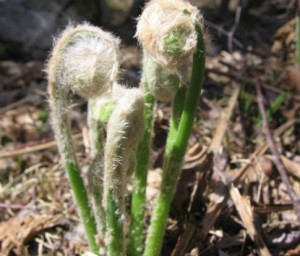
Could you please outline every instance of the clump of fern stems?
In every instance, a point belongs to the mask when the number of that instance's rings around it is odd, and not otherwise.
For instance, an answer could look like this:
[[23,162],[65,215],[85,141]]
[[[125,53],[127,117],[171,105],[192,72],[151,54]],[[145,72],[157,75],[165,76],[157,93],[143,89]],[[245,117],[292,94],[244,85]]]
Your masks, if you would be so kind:
[[[203,38],[203,19],[197,8],[184,1],[178,0],[152,0],[147,5],[138,22],[136,35],[144,52],[141,84],[140,88],[131,89],[118,83],[120,56],[120,40],[111,34],[88,24],[84,24],[68,27],[57,40],[48,63],[49,96],[53,127],[64,167],[67,173],[78,211],[84,226],[90,250],[94,255],[124,256],[126,255],[135,256],[141,255],[150,256],[160,255],[169,209],[180,173],[182,161],[185,153],[199,101],[204,74],[205,62],[205,50]],[[146,200],[147,173],[151,151],[152,131],[154,107],[157,100],[162,101],[170,101],[172,105],[172,113],[163,166],[162,182],[145,240],[144,236],[145,226],[144,219]],[[90,164],[86,179],[83,175],[76,156],[71,136],[71,122],[68,113],[70,106],[70,98],[71,94],[77,94],[88,101],[88,120],[90,144]],[[133,187],[130,214],[126,210],[127,186],[132,178]]]

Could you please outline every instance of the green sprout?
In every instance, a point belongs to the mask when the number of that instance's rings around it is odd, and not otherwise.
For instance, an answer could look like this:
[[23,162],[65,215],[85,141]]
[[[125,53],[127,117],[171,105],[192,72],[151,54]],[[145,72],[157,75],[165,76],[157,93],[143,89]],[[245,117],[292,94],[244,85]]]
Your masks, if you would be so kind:
[[[84,226],[90,251],[95,255],[122,256],[159,256],[161,250],[170,206],[181,170],[181,165],[185,154],[195,117],[204,77],[205,61],[205,49],[202,28],[203,20],[197,8],[184,1],[166,0],[157,0],[149,2],[138,22],[137,37],[143,48],[144,56],[141,84],[141,88],[129,89],[117,83],[117,78],[119,67],[119,40],[110,34],[96,27],[85,24],[67,28],[57,41],[48,64],[49,96],[52,123],[63,165],[68,175],[78,211]],[[147,175],[150,162],[153,120],[156,101],[170,101],[172,105],[172,113],[163,165],[162,181],[146,240],[144,236],[145,230],[145,218]],[[85,179],[78,162],[71,136],[71,121],[68,113],[72,93],[77,94],[88,101],[88,119],[90,146],[90,165]],[[133,176],[133,187],[130,214],[126,211],[127,186]],[[130,227],[126,228],[125,224],[130,222]],[[155,32],[161,25],[161,31]],[[148,36],[153,32],[155,36]]]

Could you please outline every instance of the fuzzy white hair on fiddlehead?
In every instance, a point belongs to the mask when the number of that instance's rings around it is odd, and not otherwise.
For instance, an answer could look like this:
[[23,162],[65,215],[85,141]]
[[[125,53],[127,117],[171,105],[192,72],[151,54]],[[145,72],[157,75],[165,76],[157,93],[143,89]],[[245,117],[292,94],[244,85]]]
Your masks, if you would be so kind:
[[147,5],[142,14],[139,18],[138,22],[136,35],[139,41],[150,56],[159,64],[165,67],[174,68],[183,64],[190,55],[196,51],[197,41],[197,34],[193,25],[203,19],[197,8],[185,1],[171,0],[152,0]]
[[70,135],[71,131],[70,120],[68,116],[69,102],[69,94],[71,91],[87,99],[102,95],[110,91],[113,82],[116,78],[119,68],[119,39],[115,38],[109,33],[105,32],[99,28],[86,24],[71,26],[64,30],[61,35],[56,41],[48,63],[47,69],[49,85],[48,88],[53,127],[55,131],[56,137],[59,142],[59,148],[64,162],[73,161],[71,159],[74,152],[71,139],[67,138],[66,134]]
[[54,82],[65,90],[70,90],[84,98],[93,98],[101,95],[109,91],[116,78],[119,68],[119,47],[120,41],[112,35],[97,27],[86,24],[73,27],[71,26],[66,29],[56,41],[53,52],[48,64],[48,75],[50,83]]
[[168,101],[172,100],[175,96],[177,91],[180,86],[181,81],[179,72],[175,69],[166,68],[159,65],[146,55],[144,58],[144,64],[143,68],[148,71],[144,73],[148,84],[149,91],[153,95],[155,99],[162,101]]

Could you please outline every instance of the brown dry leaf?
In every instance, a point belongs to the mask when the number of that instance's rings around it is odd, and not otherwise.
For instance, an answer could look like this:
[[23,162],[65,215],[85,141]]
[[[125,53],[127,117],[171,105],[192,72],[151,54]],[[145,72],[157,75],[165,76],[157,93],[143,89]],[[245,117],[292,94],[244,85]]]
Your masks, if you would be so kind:
[[38,233],[46,229],[51,228],[57,225],[62,221],[63,217],[62,215],[48,216],[43,215],[32,214],[25,217],[16,217],[9,220],[5,222],[0,223],[0,255],[8,255],[12,251],[17,255],[25,255],[24,248],[24,244],[30,240],[34,236]]

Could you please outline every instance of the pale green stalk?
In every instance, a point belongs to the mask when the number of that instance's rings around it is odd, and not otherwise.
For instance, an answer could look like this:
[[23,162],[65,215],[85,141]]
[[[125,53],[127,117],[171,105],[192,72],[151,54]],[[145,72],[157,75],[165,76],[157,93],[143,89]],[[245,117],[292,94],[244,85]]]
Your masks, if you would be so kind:
[[168,138],[168,143],[171,143],[171,146],[167,146],[168,151],[165,154],[163,170],[163,176],[159,194],[152,218],[146,242],[146,246],[144,256],[159,256],[161,249],[167,220],[172,199],[180,172],[182,160],[184,156],[195,116],[204,77],[205,61],[205,53],[203,35],[199,24],[198,23],[194,25],[197,32],[197,50],[194,54],[193,59],[193,65],[191,81],[187,93],[180,121],[177,132],[174,132],[176,138]]
[[48,87],[53,127],[55,132],[56,138],[63,164],[66,169],[77,207],[85,229],[89,246],[93,253],[98,255],[99,248],[96,242],[97,229],[94,217],[89,202],[83,179],[82,179],[71,136],[71,122],[68,113],[70,103],[69,96],[71,92],[79,95],[86,99],[88,99],[102,95],[109,90],[113,81],[115,80],[119,64],[118,60],[119,52],[119,40],[99,28],[85,24],[74,26],[70,26],[63,32],[56,42],[49,60],[48,67],[48,77],[49,83]]
[[172,103],[172,113],[170,122],[170,126],[168,136],[166,148],[166,154],[172,150],[173,145],[175,142],[177,132],[179,127],[180,121],[180,120],[184,106],[185,99],[186,93],[186,87],[182,86],[183,87],[180,87]]
[[69,102],[67,92],[55,84],[50,84],[49,87],[50,95],[51,113],[53,121],[53,125],[62,158],[62,161],[67,173],[76,204],[78,208],[79,214],[83,223],[87,237],[88,244],[92,252],[98,255],[99,248],[95,241],[97,233],[95,220],[89,204],[88,197],[80,171],[80,168],[75,154],[71,134],[71,128],[70,121],[67,110],[69,108],[68,103]]
[[[153,121],[153,108],[155,99],[166,101],[173,99],[178,89],[180,83],[180,79],[175,69],[171,70],[161,67],[156,63],[144,52],[144,61],[142,78],[142,82],[145,94],[145,108],[144,112],[145,118],[145,123],[146,127],[143,139],[140,143],[137,153],[137,167],[134,174],[134,180],[132,196],[131,209],[130,241],[129,248],[129,255],[134,256],[142,255],[144,244],[144,217],[146,198],[146,191],[148,166],[151,148],[152,131]],[[175,99],[176,103],[176,110],[178,110],[178,106],[182,110],[182,104]],[[176,125],[179,121],[181,112],[180,112],[172,121],[172,122],[176,120]],[[183,92],[179,97],[184,97],[184,88],[180,88],[181,92]]]
[[89,168],[88,173],[88,179],[90,195],[91,200],[98,231],[98,240],[100,240],[102,245],[104,246],[106,215],[105,210],[102,203],[103,199],[103,187],[104,165],[104,136],[103,136],[105,125],[106,125],[116,103],[109,97],[103,97],[101,98],[90,99],[88,102],[88,120],[89,130],[90,146],[92,162]]
[[129,255],[134,256],[141,255],[144,245],[144,236],[143,232],[144,228],[144,219],[146,196],[147,177],[149,160],[150,156],[152,136],[153,116],[154,99],[148,88],[147,80],[143,77],[142,82],[144,87],[145,95],[145,107],[144,111],[145,123],[145,131],[142,139],[139,144],[136,157],[137,159],[136,169],[134,173],[132,198],[131,205],[131,213],[130,234]]
[[109,120],[107,127],[107,137],[104,154],[105,158],[104,189],[104,206],[106,210],[106,242],[109,256],[125,256],[126,252],[125,243],[125,232],[124,223],[126,215],[125,210],[125,201],[126,187],[129,173],[133,173],[129,169],[134,167],[134,158],[136,155],[136,149],[141,138],[144,132],[144,94],[138,89],[127,89],[119,99],[117,104]]

